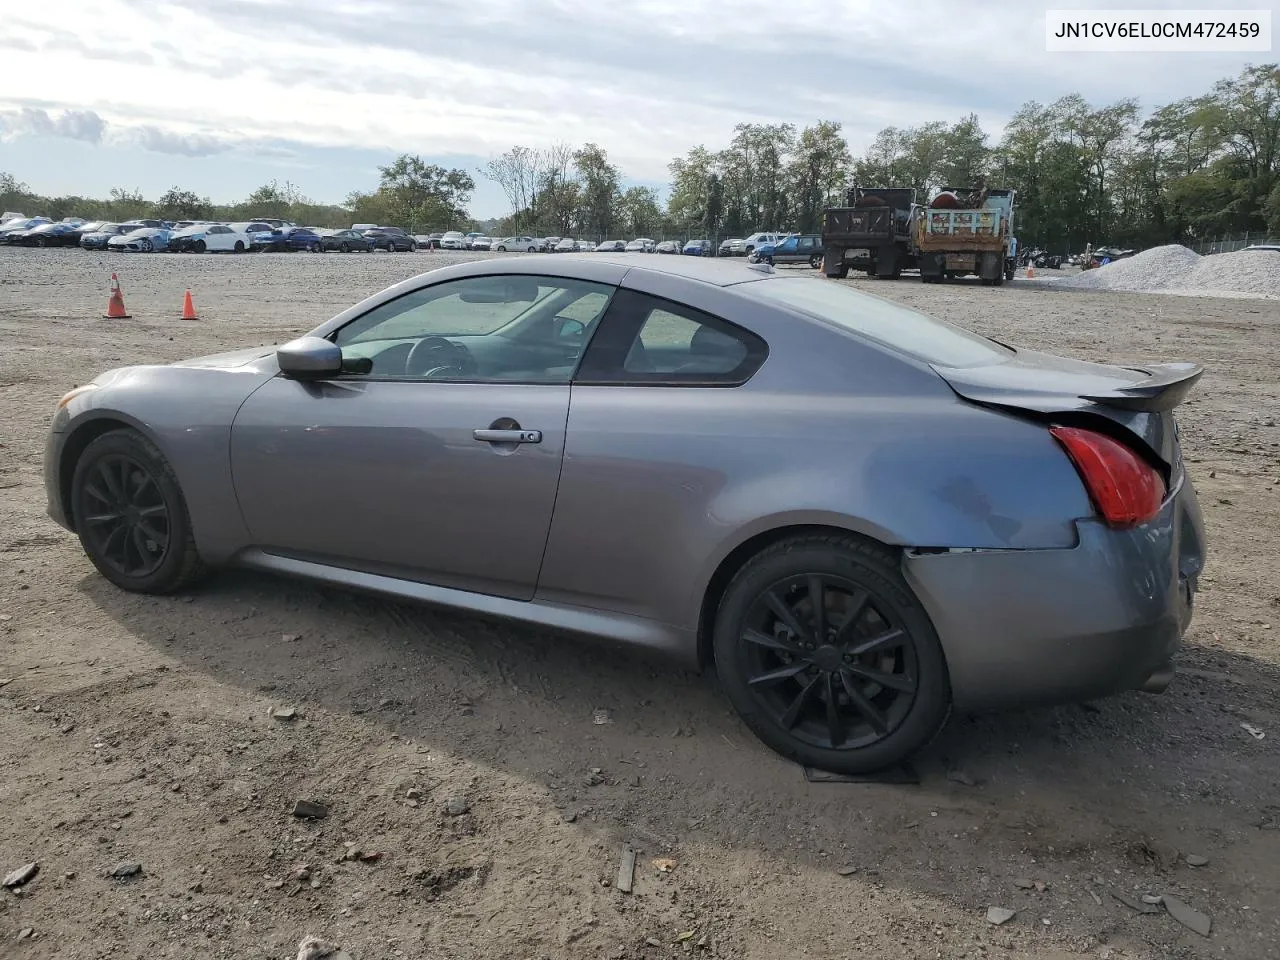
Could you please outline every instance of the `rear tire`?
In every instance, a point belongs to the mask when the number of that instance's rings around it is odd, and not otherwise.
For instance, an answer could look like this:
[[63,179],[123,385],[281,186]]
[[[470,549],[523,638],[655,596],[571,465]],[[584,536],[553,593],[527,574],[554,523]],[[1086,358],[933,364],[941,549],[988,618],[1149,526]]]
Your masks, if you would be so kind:
[[202,576],[206,569],[197,551],[185,500],[173,470],[154,443],[130,428],[105,433],[89,444],[76,463],[71,486],[72,514],[79,537],[89,559],[104,577],[123,589],[139,593],[164,594],[180,589]]
[[197,253],[205,253],[207,246],[205,241],[198,239],[192,245],[193,251]]
[[323,253],[323,246],[321,242],[317,241],[312,243],[309,249],[313,253]]
[[340,243],[339,247],[339,251],[343,253],[348,253],[350,250],[350,245],[345,241]]
[[243,253],[245,249],[244,244],[242,241],[237,240],[234,247],[234,253]]
[[819,254],[815,254],[810,257],[809,263],[810,269],[821,269],[823,257]]
[[713,641],[716,670],[728,698],[746,725],[768,746],[797,763],[839,773],[862,774],[900,764],[929,743],[941,729],[950,713],[951,695],[945,657],[930,619],[901,574],[898,555],[880,544],[847,534],[816,534],[791,537],[762,551],[740,570],[726,590],[715,619]]
[[407,250],[412,253],[417,251],[417,246],[416,241],[410,240]]

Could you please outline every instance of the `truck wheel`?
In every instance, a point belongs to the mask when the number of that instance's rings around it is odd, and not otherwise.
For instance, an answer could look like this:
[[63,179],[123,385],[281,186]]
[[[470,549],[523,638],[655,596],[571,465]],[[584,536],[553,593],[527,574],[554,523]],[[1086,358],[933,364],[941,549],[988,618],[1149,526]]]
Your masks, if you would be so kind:
[[842,264],[831,270],[827,270],[826,277],[834,279],[846,279],[849,272],[849,268],[847,264]]

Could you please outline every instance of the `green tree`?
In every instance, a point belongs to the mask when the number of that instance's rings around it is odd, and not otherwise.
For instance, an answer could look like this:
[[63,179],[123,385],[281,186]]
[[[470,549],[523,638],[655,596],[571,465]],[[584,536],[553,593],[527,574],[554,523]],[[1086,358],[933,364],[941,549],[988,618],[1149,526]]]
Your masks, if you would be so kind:
[[155,217],[168,220],[180,220],[189,219],[200,220],[207,219],[212,215],[213,205],[209,198],[202,198],[192,191],[182,190],[175,186],[170,188],[156,203],[152,212]]
[[788,191],[793,205],[794,225],[800,232],[813,233],[821,228],[823,208],[839,202],[849,176],[852,159],[839,122],[821,121],[815,125],[804,129],[797,140],[795,152],[787,171]]
[[579,179],[580,222],[583,232],[603,238],[613,230],[617,219],[620,174],[617,168],[609,161],[606,151],[595,143],[588,143],[573,153],[573,164]]

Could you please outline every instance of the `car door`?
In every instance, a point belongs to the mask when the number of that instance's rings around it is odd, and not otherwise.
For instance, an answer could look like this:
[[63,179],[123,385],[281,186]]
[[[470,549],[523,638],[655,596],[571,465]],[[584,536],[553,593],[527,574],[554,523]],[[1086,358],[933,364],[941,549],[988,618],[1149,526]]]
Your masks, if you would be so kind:
[[720,469],[733,456],[734,436],[744,422],[733,388],[746,382],[767,358],[767,346],[758,336],[722,318],[689,306],[624,287],[617,292],[574,380],[564,460],[556,506],[537,592],[538,600],[609,609],[668,622],[695,588],[684,560],[706,547],[692,540],[719,518],[716,503],[727,481]]
[[348,360],[370,360],[371,370],[310,382],[278,376],[249,396],[232,425],[231,455],[234,484],[244,519],[256,543],[269,552],[524,601],[533,596],[557,490],[573,371],[615,288],[601,284],[560,278],[481,276],[429,284],[359,315],[332,335]]
[[210,226],[206,232],[205,241],[208,250],[223,252],[233,249],[233,232],[229,227],[215,224]]

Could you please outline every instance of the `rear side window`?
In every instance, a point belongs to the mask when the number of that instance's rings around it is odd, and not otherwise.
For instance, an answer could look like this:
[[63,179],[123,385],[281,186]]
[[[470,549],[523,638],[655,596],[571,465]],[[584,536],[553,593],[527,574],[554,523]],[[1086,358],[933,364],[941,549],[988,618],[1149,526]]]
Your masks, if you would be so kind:
[[749,296],[806,314],[826,323],[851,331],[928,363],[951,367],[963,367],[1002,362],[1014,355],[1014,351],[993,341],[917,311],[829,280],[802,278],[773,278],[739,285],[734,289]]
[[630,290],[617,291],[599,333],[592,341],[575,382],[582,383],[680,386],[734,386],[745,382],[759,367],[767,355],[767,347],[759,337],[721,319],[686,306]]

